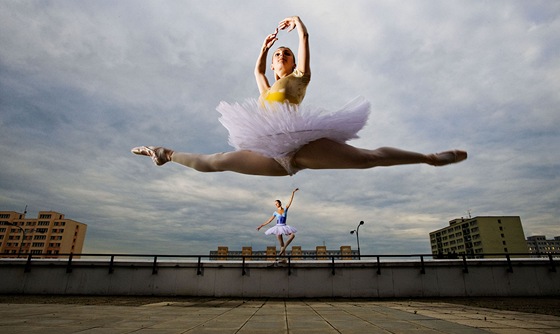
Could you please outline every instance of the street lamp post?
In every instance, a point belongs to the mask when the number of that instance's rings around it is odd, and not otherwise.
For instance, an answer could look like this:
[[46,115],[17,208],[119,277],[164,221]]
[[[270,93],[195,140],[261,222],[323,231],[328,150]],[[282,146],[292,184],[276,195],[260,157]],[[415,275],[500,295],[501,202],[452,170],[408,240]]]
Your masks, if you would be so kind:
[[359,227],[364,224],[364,221],[360,221],[356,229],[351,231],[350,230],[350,234],[356,234],[357,241],[358,253],[358,259],[361,260],[361,255],[359,239]]

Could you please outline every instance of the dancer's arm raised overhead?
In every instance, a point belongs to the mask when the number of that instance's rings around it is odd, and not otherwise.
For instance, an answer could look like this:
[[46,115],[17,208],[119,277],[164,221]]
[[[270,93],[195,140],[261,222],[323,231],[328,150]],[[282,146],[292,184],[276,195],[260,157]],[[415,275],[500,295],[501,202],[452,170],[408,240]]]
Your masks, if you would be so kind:
[[258,88],[260,94],[269,89],[270,85],[265,75],[266,71],[266,67],[268,51],[273,45],[276,40],[277,40],[276,36],[278,32],[278,28],[274,33],[268,35],[262,45],[261,50],[256,63],[254,73]]
[[296,28],[299,36],[299,41],[297,61],[297,69],[301,72],[309,75],[311,71],[310,68],[310,62],[309,39],[309,35],[306,27],[299,17],[300,16],[294,16],[282,20],[279,24],[279,29],[288,29],[288,33],[289,32]]
[[286,210],[291,206],[295,193],[295,192],[299,190],[299,188],[295,188],[297,189],[294,189],[291,195],[291,197],[289,201],[286,206]]

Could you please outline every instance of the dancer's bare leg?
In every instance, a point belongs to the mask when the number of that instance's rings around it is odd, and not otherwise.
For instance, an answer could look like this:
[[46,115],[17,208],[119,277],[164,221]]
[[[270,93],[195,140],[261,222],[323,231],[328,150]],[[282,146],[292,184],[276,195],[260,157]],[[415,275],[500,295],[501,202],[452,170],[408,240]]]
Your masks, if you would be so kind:
[[266,157],[254,152],[241,150],[243,151],[237,151],[222,153],[211,154],[209,155],[189,153],[175,152],[171,155],[171,161],[194,169],[201,172],[213,172],[230,171],[245,174],[271,176],[284,176],[288,175],[285,169],[277,163],[274,159]]
[[300,168],[319,169],[363,169],[382,166],[390,166],[410,164],[419,164],[423,163],[438,166],[461,161],[467,158],[467,154],[463,151],[451,151],[438,154],[425,154],[388,147],[383,147],[373,150],[359,148],[343,143],[336,142],[329,139],[320,139],[307,144],[297,151],[294,158],[295,165]]
[[289,237],[286,242],[285,245],[282,246],[279,255],[285,255],[286,250],[289,245],[295,237],[295,235],[296,234],[292,233],[288,235],[290,236]]
[[201,154],[177,152],[167,148],[150,146],[140,146],[132,149],[132,153],[150,157],[156,165],[160,166],[171,161],[194,169],[201,172],[215,172],[230,171],[244,174],[270,176],[284,176],[289,175],[287,172],[275,159],[264,156],[255,152],[245,150],[211,154]]
[[[388,166],[423,163],[437,166],[441,166],[462,161],[467,158],[467,153],[459,150],[450,151],[434,154],[424,154],[388,147],[383,147],[373,150],[359,148],[346,144],[323,138],[304,145],[294,154],[294,164],[300,169],[363,169],[381,166]],[[251,151],[244,150],[206,155],[202,154],[175,152],[169,149],[158,147],[139,147],[132,150],[136,154],[150,156],[158,166],[170,161],[175,162],[202,172],[213,172],[230,171],[244,174],[268,176],[285,176],[290,174],[275,160]]]
[[280,251],[279,255],[283,255],[282,254],[284,247],[284,242],[282,234],[278,235],[277,234],[277,238],[279,242],[280,247]]

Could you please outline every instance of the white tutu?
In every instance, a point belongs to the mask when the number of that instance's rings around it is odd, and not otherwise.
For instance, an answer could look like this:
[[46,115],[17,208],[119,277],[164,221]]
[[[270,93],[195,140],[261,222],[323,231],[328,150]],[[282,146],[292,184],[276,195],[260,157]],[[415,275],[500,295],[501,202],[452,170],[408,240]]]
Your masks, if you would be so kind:
[[297,229],[291,226],[282,224],[276,224],[276,225],[270,228],[266,231],[265,232],[266,235],[272,235],[270,234],[279,235],[285,234],[283,235],[288,235],[292,233],[296,233]]
[[229,143],[237,150],[250,150],[272,158],[284,156],[295,151],[302,146],[317,139],[326,138],[340,142],[345,142],[351,139],[358,138],[357,134],[363,127],[368,120],[370,104],[363,98],[359,97],[352,100],[341,109],[334,112],[328,111],[321,108],[305,105],[298,105],[286,103],[262,103],[255,99],[248,99],[241,103],[230,104],[222,101],[217,107],[217,111],[221,113],[220,122],[229,132]]

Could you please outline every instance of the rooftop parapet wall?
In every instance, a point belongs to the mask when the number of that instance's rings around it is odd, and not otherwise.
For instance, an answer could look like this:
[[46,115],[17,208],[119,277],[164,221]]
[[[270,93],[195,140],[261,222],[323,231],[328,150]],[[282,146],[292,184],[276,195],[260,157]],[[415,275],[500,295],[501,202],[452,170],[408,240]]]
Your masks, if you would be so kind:
[[359,260],[290,261],[285,264],[274,264],[269,261],[256,260],[246,261],[158,261],[155,257],[154,261],[136,260],[55,260],[37,259],[30,263],[24,259],[0,259],[1,294],[141,295],[219,297],[277,297],[281,298],[304,297],[314,298],[325,297],[371,298],[415,297],[542,296],[560,296],[560,279],[558,269],[558,259],[514,259],[430,260],[392,261]]

